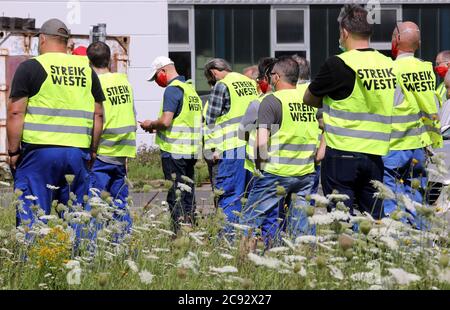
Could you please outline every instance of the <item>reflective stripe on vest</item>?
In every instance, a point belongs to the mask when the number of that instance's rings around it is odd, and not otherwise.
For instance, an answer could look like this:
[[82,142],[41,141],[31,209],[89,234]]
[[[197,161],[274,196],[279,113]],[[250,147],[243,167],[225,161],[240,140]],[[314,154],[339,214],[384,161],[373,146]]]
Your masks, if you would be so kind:
[[393,61],[389,58],[376,51],[364,51],[352,50],[338,55],[355,73],[355,84],[351,95],[347,98],[340,100],[333,100],[327,95],[324,99],[324,110],[325,138],[327,145],[332,148],[345,151],[358,152],[379,155],[386,155],[389,149],[393,106],[396,77],[393,71]]
[[394,98],[394,104],[392,122],[392,132],[390,144],[390,150],[406,150],[422,148],[431,145],[436,146],[443,142],[441,137],[436,140],[434,126],[438,125],[437,131],[439,131],[440,125],[437,120],[437,109],[438,105],[437,98],[435,94],[435,78],[431,62],[425,62],[412,56],[404,56],[397,59],[394,63],[394,71],[397,77],[397,87]]
[[[275,91],[273,94],[280,102],[282,107],[282,122],[279,130],[270,136],[268,148],[268,162],[264,163],[262,167],[263,170],[272,174],[288,177],[289,176],[301,176],[314,172],[314,156],[318,143],[318,139],[320,132],[318,122],[316,118],[317,109],[303,105],[303,99],[304,91],[300,92],[296,89]],[[297,113],[301,114],[304,113],[313,114],[313,117],[308,117],[304,118],[298,117]]]
[[[201,100],[192,85],[177,80],[173,80],[168,87],[177,87],[183,90],[183,99],[181,111],[179,115],[173,119],[172,126],[165,130],[158,131],[156,138],[156,142],[163,151],[182,156],[190,157],[199,155],[201,151],[202,111],[202,105]],[[163,112],[163,104],[160,111],[160,117]]]
[[41,64],[47,75],[37,94],[29,98],[24,123],[22,141],[32,144],[67,146],[71,147],[90,148],[91,142],[95,105],[92,93],[92,72],[87,58],[60,53],[47,53],[34,58]]
[[136,155],[136,119],[134,107],[133,93],[132,88],[125,74],[119,73],[108,73],[104,74],[100,74],[99,77],[106,100],[103,105],[104,107],[104,118],[103,131],[98,151],[98,155],[117,157],[125,157],[134,158]]
[[244,146],[246,142],[238,138],[238,130],[240,121],[245,113],[250,102],[256,99],[258,95],[256,86],[256,82],[239,73],[229,72],[224,79],[218,82],[226,85],[230,96],[230,108],[227,113],[217,118],[215,126],[211,134],[211,136],[217,148],[220,152]]

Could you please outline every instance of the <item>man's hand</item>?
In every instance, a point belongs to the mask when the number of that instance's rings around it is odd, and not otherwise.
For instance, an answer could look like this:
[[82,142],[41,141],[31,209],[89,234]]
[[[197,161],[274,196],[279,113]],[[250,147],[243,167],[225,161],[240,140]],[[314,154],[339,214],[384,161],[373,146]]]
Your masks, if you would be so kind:
[[97,157],[97,153],[95,151],[91,151],[90,155],[90,159],[88,163],[88,169],[91,170],[95,162]]
[[212,155],[212,157],[213,163],[217,163],[219,161],[220,157],[219,153],[216,151],[214,151]]
[[149,120],[145,120],[144,122],[139,122],[140,125],[143,130],[149,133],[152,133],[156,131],[153,124],[153,121]]
[[17,163],[20,156],[20,154],[17,155],[9,157],[9,164],[11,171],[16,170]]

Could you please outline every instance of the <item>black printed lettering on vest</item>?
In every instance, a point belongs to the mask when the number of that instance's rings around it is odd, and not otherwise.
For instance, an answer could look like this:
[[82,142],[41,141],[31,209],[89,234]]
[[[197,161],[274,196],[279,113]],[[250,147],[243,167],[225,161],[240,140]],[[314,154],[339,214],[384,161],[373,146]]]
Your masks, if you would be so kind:
[[312,107],[303,104],[298,102],[293,102],[288,104],[290,115],[293,121],[298,122],[315,122],[316,120],[316,113]]
[[394,89],[396,86],[396,77],[393,72],[393,68],[386,68],[384,69],[359,69],[357,72],[358,79],[360,80],[364,88],[369,91],[375,90]]
[[201,109],[200,98],[195,96],[188,96],[188,101],[189,111],[201,111]]
[[427,70],[427,71],[414,72],[404,73],[401,76],[403,85],[404,85],[406,90],[410,92],[419,92],[434,91],[435,87],[435,82],[431,71]]
[[250,96],[257,95],[257,91],[252,82],[247,81],[244,81],[240,82],[233,82],[232,84],[233,88],[236,92],[239,97],[246,96]]
[[114,86],[106,88],[107,97],[108,97],[111,104],[113,106],[124,104],[131,103],[131,96],[129,88],[127,85],[117,85],[119,86]]
[[73,87],[86,87],[87,81],[84,67],[64,66],[60,66],[50,65],[50,72],[52,83],[55,85],[59,85]]

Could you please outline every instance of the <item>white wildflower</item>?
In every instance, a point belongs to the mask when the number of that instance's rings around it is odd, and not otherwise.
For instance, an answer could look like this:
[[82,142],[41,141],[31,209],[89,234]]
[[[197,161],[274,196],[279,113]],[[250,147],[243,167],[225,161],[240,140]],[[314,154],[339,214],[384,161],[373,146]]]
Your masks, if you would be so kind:
[[277,269],[280,267],[285,267],[288,265],[283,262],[275,258],[268,257],[264,257],[257,255],[253,253],[248,253],[248,258],[254,263],[259,266],[264,266],[270,268]]
[[228,260],[234,259],[234,256],[231,255],[226,253],[220,253],[220,256],[226,259],[230,259]]
[[235,223],[231,223],[229,224],[238,230],[242,230],[245,231],[251,229],[252,227],[245,225]]
[[174,235],[176,234],[172,231],[163,229],[157,228],[157,232],[158,231],[162,233],[166,234],[170,236]]
[[384,236],[380,237],[380,240],[385,243],[388,248],[394,251],[396,251],[398,249],[398,245],[397,241],[393,238],[389,236]]
[[438,280],[445,283],[449,283],[450,285],[450,270],[448,267],[446,270],[442,271],[439,272]]
[[300,236],[295,239],[295,244],[308,243],[315,243],[320,240],[319,239],[318,237],[311,235],[303,235],[305,236]]
[[211,272],[220,273],[234,273],[238,272],[238,269],[236,267],[232,266],[225,266],[221,267],[211,267],[209,268]]
[[68,284],[71,285],[79,285],[81,282],[81,268],[77,267],[75,268],[74,268],[67,273],[66,279]]
[[80,268],[80,262],[76,260],[69,260],[64,266],[68,269]]
[[141,283],[146,284],[146,285],[151,284],[154,276],[150,272],[146,270],[141,270],[143,271],[139,272],[139,276]]
[[191,269],[194,273],[198,273],[198,270],[200,265],[198,256],[194,253],[193,252],[189,252],[187,257],[185,257],[179,260],[177,264],[178,267],[182,268]]
[[56,220],[58,217],[55,215],[45,215],[38,218],[41,220]]
[[311,195],[310,196],[311,200],[314,200],[316,204],[316,205],[327,206],[330,202],[330,200],[325,197],[318,194],[313,194]]
[[409,283],[418,281],[422,278],[421,277],[415,274],[409,273],[404,270],[400,268],[389,268],[388,270],[394,278],[395,282],[401,285],[408,285]]
[[159,257],[155,255],[151,254],[149,254],[143,257],[146,258],[148,260],[159,260]]
[[38,200],[38,197],[32,195],[29,195],[25,196],[25,199],[29,200],[34,201]]
[[394,199],[396,198],[395,195],[392,190],[381,182],[376,180],[369,181],[372,185],[378,192],[375,193],[374,196],[380,199]]
[[342,272],[338,267],[331,265],[327,266],[329,267],[331,274],[333,277],[339,280],[343,280],[344,278],[344,276]]
[[186,182],[191,184],[195,184],[195,182],[190,178],[184,175],[183,176],[182,174],[181,179]]
[[370,284],[381,284],[381,275],[374,272],[360,272],[351,275],[351,279],[354,281],[358,281],[363,282]]
[[170,252],[170,249],[166,248],[153,248],[152,251],[157,252]]
[[13,254],[14,253],[9,250],[5,248],[0,248],[0,250],[6,253],[7,255],[12,256]]
[[405,207],[405,209],[411,212],[415,213],[416,209],[416,207],[420,207],[422,206],[420,203],[413,201],[407,196],[403,194],[399,195],[398,195],[397,199],[398,203],[399,203]]
[[384,290],[383,286],[375,284],[373,285],[372,285],[367,289],[370,290]]
[[130,270],[131,270],[136,273],[140,272],[139,271],[139,269],[137,265],[134,261],[130,260],[125,260],[125,261],[127,264]]
[[11,184],[7,182],[1,181],[0,180],[0,185],[8,187],[12,185]]
[[245,281],[246,280],[242,278],[237,276],[228,276],[227,279],[228,282],[232,282],[236,281],[237,282],[244,283]]
[[55,186],[50,184],[46,184],[46,187],[51,190],[58,190],[60,187]]
[[289,240],[285,238],[282,238],[283,242],[290,248],[294,250],[295,249],[295,245]]
[[328,198],[328,200],[333,201],[344,201],[349,199],[349,196],[345,194],[330,194],[325,197]]
[[307,260],[307,258],[303,256],[297,255],[285,255],[284,258],[285,262],[291,264],[289,263],[300,262]]
[[273,248],[272,248],[268,251],[274,253],[279,253],[288,251],[290,249],[287,247],[275,247]]
[[296,273],[302,277],[306,277],[307,276],[307,272],[305,268],[302,266],[301,266],[298,272]]
[[211,253],[206,251],[202,251],[201,253],[204,257],[208,257],[212,254]]
[[177,187],[182,191],[184,191],[190,193],[192,192],[192,188],[189,186],[183,183],[178,183],[178,186]]
[[49,232],[50,234],[51,228],[45,227],[44,228],[40,228],[40,230],[38,232],[39,235],[42,236],[47,235]]

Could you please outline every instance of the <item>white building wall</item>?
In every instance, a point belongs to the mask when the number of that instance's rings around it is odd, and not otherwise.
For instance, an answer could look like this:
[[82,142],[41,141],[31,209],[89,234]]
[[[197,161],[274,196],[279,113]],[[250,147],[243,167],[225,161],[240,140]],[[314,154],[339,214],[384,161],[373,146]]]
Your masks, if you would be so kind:
[[[147,82],[150,64],[155,57],[161,55],[168,55],[168,39],[167,0],[131,0],[127,1],[107,0],[79,0],[69,1],[47,0],[32,0],[26,1],[18,0],[10,1],[0,0],[0,14],[10,17],[35,18],[37,29],[49,18],[58,18],[65,22],[73,34],[89,34],[90,26],[100,23],[107,23],[107,35],[123,35],[130,36],[129,65],[129,79],[133,87],[138,120],[155,119],[159,111],[163,91],[154,83]],[[153,135],[146,134],[139,128],[137,138],[138,144],[153,144]]]

